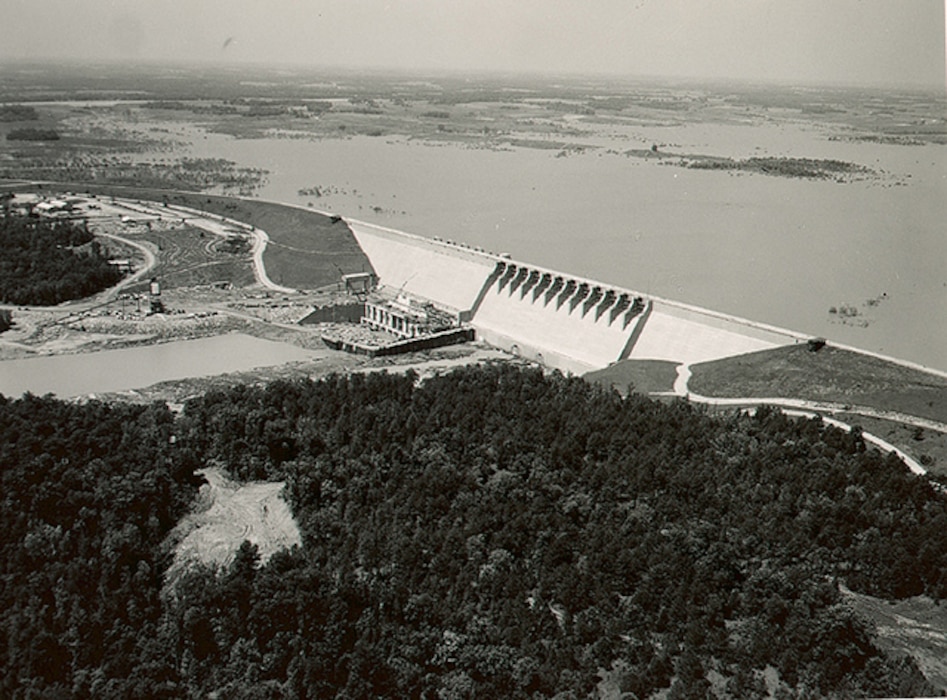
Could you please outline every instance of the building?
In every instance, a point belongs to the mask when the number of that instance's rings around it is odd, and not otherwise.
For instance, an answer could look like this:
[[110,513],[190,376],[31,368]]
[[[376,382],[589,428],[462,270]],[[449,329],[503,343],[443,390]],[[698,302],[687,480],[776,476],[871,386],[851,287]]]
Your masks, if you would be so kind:
[[368,272],[343,274],[342,279],[346,293],[362,294],[366,294],[373,290],[377,281],[374,273]]
[[376,330],[385,331],[403,338],[415,338],[460,326],[458,316],[447,311],[436,307],[431,302],[422,302],[402,293],[393,299],[377,297],[366,301],[361,322]]

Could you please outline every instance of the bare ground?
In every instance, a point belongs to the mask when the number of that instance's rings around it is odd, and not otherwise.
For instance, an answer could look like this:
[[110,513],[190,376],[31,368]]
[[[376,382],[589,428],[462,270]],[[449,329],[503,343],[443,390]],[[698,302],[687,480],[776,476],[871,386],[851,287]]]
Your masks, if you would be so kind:
[[182,519],[171,534],[172,541],[177,542],[174,562],[169,573],[169,580],[174,580],[185,567],[195,562],[221,567],[229,565],[243,541],[248,540],[258,546],[261,560],[265,562],[276,551],[301,543],[300,533],[288,505],[281,496],[283,482],[252,482],[242,484],[231,480],[218,468],[209,467],[200,472],[208,482],[200,490],[194,511]]
[[894,602],[890,602],[870,596],[855,593],[843,587],[842,592],[857,612],[871,621],[876,627],[876,642],[882,649],[890,653],[909,655],[913,657],[928,680],[942,692],[947,690],[947,608],[926,597],[916,597]]

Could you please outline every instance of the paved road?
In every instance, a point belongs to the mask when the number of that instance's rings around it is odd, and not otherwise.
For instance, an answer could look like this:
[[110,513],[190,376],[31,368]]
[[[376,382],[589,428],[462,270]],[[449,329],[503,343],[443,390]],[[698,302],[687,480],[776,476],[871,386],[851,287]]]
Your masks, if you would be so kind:
[[[947,434],[947,424],[903,413],[847,404],[775,397],[754,397],[720,398],[703,396],[690,391],[687,386],[692,374],[690,363],[683,363],[677,366],[678,375],[672,392],[654,392],[658,395],[674,395],[683,397],[696,403],[718,406],[751,407],[766,405],[780,407],[787,414],[813,417],[817,416],[827,423],[850,431],[851,426],[835,419],[824,417],[825,413],[846,413],[899,422],[905,424]],[[913,472],[920,474],[926,473],[926,469],[901,450],[875,435],[862,432],[865,440],[874,444],[884,450],[898,455]]]
[[263,255],[270,240],[266,232],[243,222],[209,214],[199,210],[179,205],[168,205],[170,206],[153,209],[144,206],[140,207],[144,213],[152,214],[171,211],[178,213],[181,219],[192,225],[196,226],[216,235],[226,237],[230,235],[233,229],[239,229],[252,237],[253,241],[252,255],[255,277],[262,286],[281,293],[295,293],[297,290],[277,284],[270,279],[266,271],[263,259]]
[[297,290],[280,285],[272,281],[268,276],[263,259],[263,255],[270,240],[266,232],[246,223],[178,204],[159,205],[143,203],[116,197],[112,202],[106,203],[98,200],[104,214],[110,210],[117,216],[132,216],[137,219],[144,217],[151,219],[170,219],[191,225],[218,236],[227,238],[236,230],[242,231],[253,239],[252,257],[255,277],[260,285],[272,290],[283,293],[295,293]]
[[[49,323],[59,323],[72,314],[87,311],[111,303],[118,295],[122,289],[139,281],[153,270],[157,262],[156,256],[149,248],[140,242],[131,240],[117,235],[99,232],[95,235],[112,239],[140,250],[146,260],[143,268],[114,286],[92,297],[80,300],[70,301],[54,306],[42,306],[15,304],[0,304],[0,308],[19,309],[44,312],[57,311],[65,312],[66,316]],[[12,341],[6,340],[0,340],[3,344],[29,350],[33,352],[35,348]]]

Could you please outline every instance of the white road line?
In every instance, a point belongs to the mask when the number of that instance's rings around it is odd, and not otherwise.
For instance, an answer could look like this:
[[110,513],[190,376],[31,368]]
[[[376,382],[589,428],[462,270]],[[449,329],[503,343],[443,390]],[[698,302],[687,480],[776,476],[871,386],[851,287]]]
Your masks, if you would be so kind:
[[[717,406],[728,406],[745,407],[750,410],[762,405],[768,405],[780,408],[787,415],[818,417],[825,423],[850,431],[852,426],[833,418],[825,417],[822,413],[851,413],[868,417],[890,420],[947,434],[947,424],[906,414],[867,407],[833,403],[826,403],[804,400],[772,397],[766,398],[751,397],[729,398],[718,398],[699,395],[689,391],[688,384],[691,377],[691,369],[689,363],[683,363],[677,366],[678,373],[673,392],[660,392],[661,395],[675,395],[683,397],[693,402]],[[914,474],[924,474],[928,471],[918,462],[897,447],[877,436],[863,431],[862,435],[865,440],[885,451],[896,454]]]

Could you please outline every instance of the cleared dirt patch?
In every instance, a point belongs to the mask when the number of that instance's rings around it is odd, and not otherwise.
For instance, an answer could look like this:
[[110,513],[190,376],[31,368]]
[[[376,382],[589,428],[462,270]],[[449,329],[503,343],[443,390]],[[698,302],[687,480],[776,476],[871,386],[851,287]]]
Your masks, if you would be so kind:
[[261,482],[241,483],[230,480],[218,468],[206,468],[200,472],[208,482],[201,487],[195,511],[185,517],[172,533],[172,539],[178,543],[175,549],[175,558],[169,577],[172,581],[178,572],[193,561],[215,566],[228,566],[244,539],[258,545],[262,563],[277,551],[301,543],[300,534],[288,505],[281,497],[283,482]]
[[895,602],[891,602],[870,596],[855,593],[843,587],[842,592],[857,612],[872,622],[876,629],[876,643],[887,652],[912,656],[928,680],[941,691],[947,690],[947,609],[926,597],[915,597]]
[[[238,234],[227,240],[195,227],[159,221],[148,229],[142,227],[124,232],[127,238],[147,241],[156,249],[159,263],[151,274],[160,279],[162,286],[166,289],[216,283],[227,283],[240,287],[252,285],[255,281],[252,269],[252,260],[246,238]],[[144,280],[133,291],[147,290],[148,280]],[[241,242],[245,243],[247,250],[227,246],[235,246]],[[234,249],[239,252],[229,252]]]

